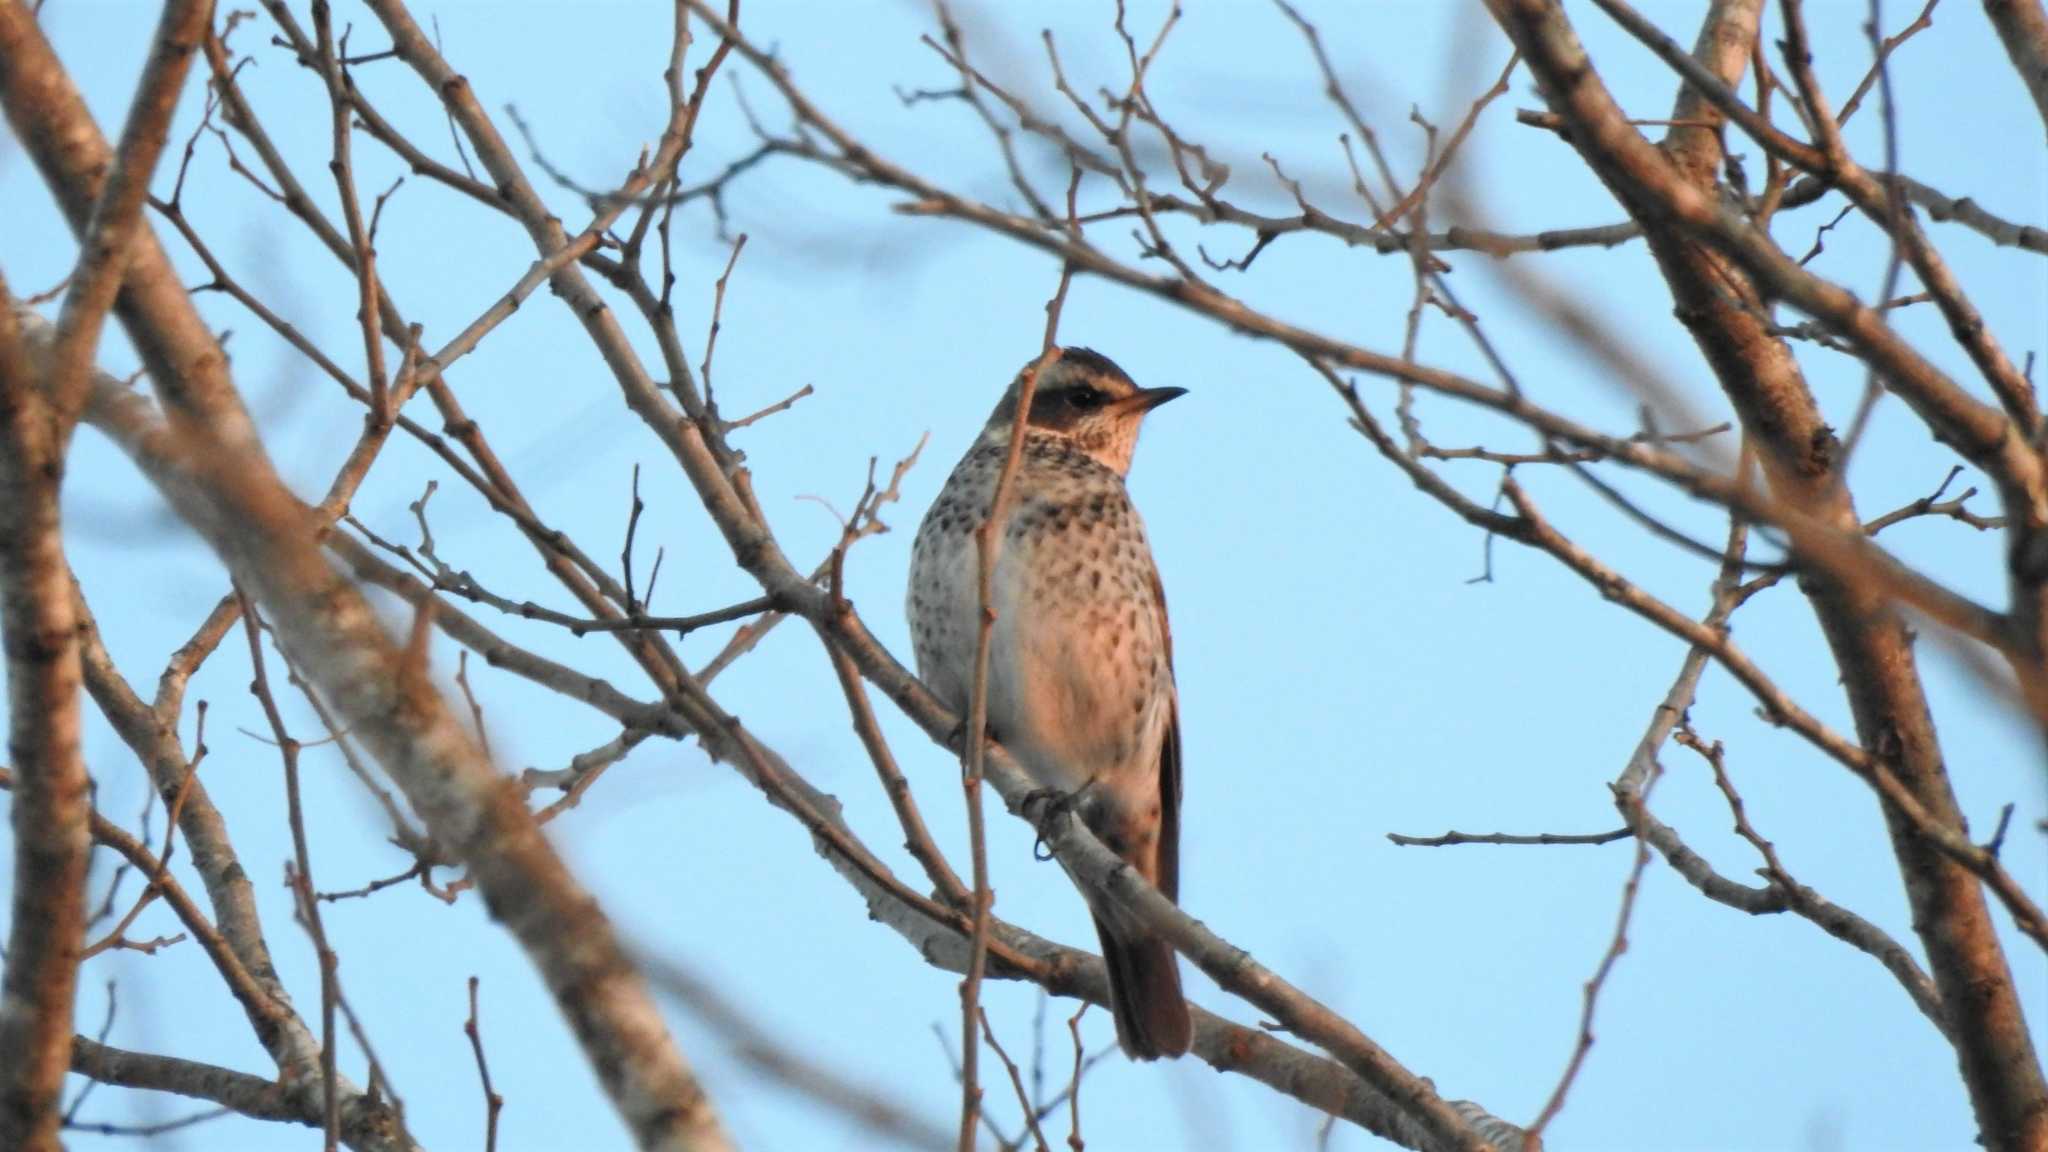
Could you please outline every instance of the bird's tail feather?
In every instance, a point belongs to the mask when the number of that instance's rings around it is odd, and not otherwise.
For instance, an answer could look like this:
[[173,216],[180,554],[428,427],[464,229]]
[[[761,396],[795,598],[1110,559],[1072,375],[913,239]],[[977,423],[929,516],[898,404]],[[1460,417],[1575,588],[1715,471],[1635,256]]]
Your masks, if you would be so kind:
[[1131,1058],[1141,1060],[1181,1056],[1189,1050],[1192,1037],[1192,1018],[1182,990],[1176,956],[1170,944],[1154,934],[1121,932],[1098,912],[1095,921],[1108,970],[1110,1001],[1120,1044]]

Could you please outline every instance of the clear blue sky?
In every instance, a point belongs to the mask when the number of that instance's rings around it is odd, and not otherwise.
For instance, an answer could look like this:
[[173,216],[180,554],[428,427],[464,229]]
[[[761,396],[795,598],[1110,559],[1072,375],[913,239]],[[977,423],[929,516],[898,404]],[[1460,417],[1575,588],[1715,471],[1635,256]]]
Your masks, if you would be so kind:
[[[1580,988],[1607,945],[1630,847],[1396,849],[1384,832],[1604,830],[1617,824],[1607,793],[1683,653],[1540,555],[1497,546],[1494,583],[1476,585],[1482,539],[1419,495],[1346,427],[1341,407],[1293,357],[1102,282],[1079,281],[1061,337],[1109,353],[1142,383],[1192,390],[1151,421],[1131,481],[1172,599],[1187,754],[1183,897],[1192,914],[1340,1010],[1442,1091],[1526,1123],[1547,1096],[1576,1036]],[[847,590],[882,638],[907,657],[900,606],[912,527],[1003,385],[1038,345],[1052,262],[962,226],[892,216],[888,197],[789,162],[771,162],[734,189],[732,224],[752,237],[727,297],[715,375],[728,414],[814,384],[818,394],[738,437],[773,525],[798,561],[824,555],[839,528],[812,495],[850,507],[872,454],[886,465],[931,433],[888,535],[860,544],[846,568]],[[1878,964],[1791,917],[1752,918],[1707,902],[1656,861],[1597,1021],[1598,1042],[1551,1139],[1557,1148],[1966,1149],[1974,1131],[1950,1051]],[[875,923],[789,820],[693,746],[646,743],[552,829],[556,842],[634,940],[702,971],[774,1034],[947,1123],[956,986]],[[627,1146],[532,969],[471,895],[452,908],[403,888],[327,909],[346,985],[428,1148],[479,1147],[482,1109],[462,1028],[465,978],[478,973],[507,1150]],[[750,595],[675,467],[632,416],[571,317],[543,292],[452,374],[458,391],[545,516],[599,555],[616,555],[634,463],[650,506],[640,540],[667,547],[657,611],[704,611]],[[440,5],[443,48],[494,113],[515,102],[557,163],[593,186],[613,182],[662,125],[666,5]],[[1297,34],[1265,4],[1191,3],[1150,84],[1158,107],[1231,163],[1248,197],[1270,203],[1262,150],[1343,205],[1340,126]],[[959,105],[904,108],[890,90],[955,82],[917,37],[934,23],[919,4],[757,2],[743,20],[824,107],[884,155],[1000,201],[1009,195],[986,135]],[[2025,222],[2048,220],[2041,127],[1976,5],[1952,0],[1897,59],[1903,170]],[[1738,687],[1711,672],[1693,711],[1796,876],[1910,943],[1909,921],[1876,806],[1865,788],[1787,734],[1761,725]],[[73,560],[122,670],[144,686],[226,587],[218,567],[102,439],[80,435],[66,498]],[[1505,41],[1449,4],[1305,3],[1363,108],[1412,172],[1411,103],[1447,127],[1506,60]],[[1082,1089],[1090,1148],[1308,1148],[1320,1117],[1197,1061],[1141,1067],[1109,1058]],[[814,637],[788,625],[716,684],[721,701],[845,807],[868,842],[914,876]],[[318,1008],[318,974],[280,883],[288,847],[276,757],[238,729],[261,729],[238,634],[191,689],[212,702],[205,774],[261,896],[273,949],[302,1011]],[[418,179],[385,209],[379,268],[400,304],[437,345],[503,293],[534,258],[523,232]],[[184,196],[198,227],[239,276],[351,368],[361,364],[352,284],[282,211],[234,177],[205,140]],[[112,1043],[267,1072],[265,1058],[201,953],[191,945],[94,961],[82,986],[81,1030],[96,1030],[108,978],[121,984]],[[2048,806],[2037,739],[2002,714],[1935,644],[1921,646],[1948,760],[1975,829],[2017,803],[2008,866],[2039,892],[2048,864],[2035,824]],[[1379,349],[1397,350],[1411,283],[1405,260],[1298,239],[1276,244],[1236,286],[1262,307]],[[241,385],[300,491],[320,492],[360,427],[360,415],[229,301],[206,296]],[[1464,151],[1473,188],[1504,228],[1590,226],[1621,215],[1563,145],[1511,116],[1540,102],[1522,74]],[[412,539],[406,505],[432,476],[442,554],[505,593],[567,607],[522,543],[423,453],[399,441],[354,504],[379,533]],[[1542,270],[1594,302],[1713,414],[1723,408],[1641,247],[1536,257]],[[1469,254],[1453,278],[1535,396],[1625,433],[1635,401],[1505,295]],[[1105,4],[1062,3],[1026,20],[992,6],[964,21],[978,61],[1050,108],[1037,27],[1054,25],[1071,75],[1090,90],[1123,75]],[[714,1037],[677,1013],[676,1034],[737,1138],[750,1148],[860,1147],[843,1122],[754,1079]],[[144,5],[51,0],[42,17],[104,126],[120,122],[154,17]],[[306,760],[316,876],[324,888],[352,887],[407,864],[335,754]],[[1657,544],[1560,477],[1523,477],[1559,524],[1688,612],[1705,610],[1707,567]],[[473,673],[504,768],[553,767],[615,734],[595,715],[482,668]],[[260,17],[236,33],[258,108],[330,209],[325,93],[275,48]],[[2015,357],[2043,347],[2048,285],[2043,263],[1943,226],[1935,234]],[[1810,615],[1789,583],[1743,610],[1737,638],[1830,724],[1850,726]],[[0,139],[0,263],[15,291],[41,291],[68,271],[73,245],[20,151]],[[1055,867],[1032,863],[1028,828],[998,817],[990,848],[1000,915],[1061,939],[1092,944],[1083,906]],[[1894,404],[1883,409],[1853,475],[1866,515],[1931,491],[1948,460]],[[1702,764],[1674,748],[1653,807],[1731,877],[1754,868]],[[1944,521],[1906,526],[1885,539],[1977,596],[2002,597],[1996,541]],[[1583,5],[1572,8],[1595,61],[1632,115],[1668,116],[1673,81]],[[950,759],[886,712],[886,726],[946,847],[965,846]],[[696,343],[725,253],[705,212],[679,217],[678,311]],[[362,66],[356,81],[437,156],[451,151],[438,105],[401,63]],[[1821,75],[1838,102],[1867,66],[1863,4],[1815,5]],[[146,792],[141,769],[97,720],[87,746],[105,812],[130,821]],[[493,619],[506,633],[645,695],[613,644]],[[1846,220],[1814,266],[1872,295],[1886,259],[1868,226]],[[311,1131],[227,1120],[160,1141],[193,1150],[313,1147]],[[1855,362],[1801,345],[1816,393],[1840,426],[1864,384]],[[1421,415],[1439,443],[1523,448],[1525,438],[1428,399]],[[723,83],[701,131],[696,179],[748,143]],[[995,984],[987,1002],[1011,1053],[1031,1052],[1031,991]],[[181,1114],[183,1102],[103,1088],[83,1116],[134,1121]],[[2016,936],[2008,939],[2036,1036],[2048,1042],[2048,970]],[[1423,347],[1433,363],[1482,374],[1471,350],[1438,318]],[[1708,538],[1720,530],[1705,510],[1632,482],[1657,507]],[[402,171],[379,145],[357,137],[366,196]],[[1930,315],[1902,320],[1940,363],[1966,368]],[[1258,1018],[1191,971],[1192,997],[1243,1022]],[[1645,6],[1688,42],[1703,3]],[[368,13],[343,5],[359,53],[385,44]],[[1787,221],[1780,237],[1796,253],[1833,204]],[[734,65],[756,110],[784,122],[766,84]],[[1053,1079],[1070,1055],[1056,1014],[1046,1046]],[[1875,149],[1875,109],[1858,118],[1851,144]],[[1450,474],[1484,497],[1491,473],[1468,465]],[[196,85],[174,131],[180,144],[199,116]],[[559,191],[555,208],[573,229],[588,212]],[[1236,254],[1249,238],[1217,232],[1210,251]],[[1112,1042],[1107,1015],[1092,1012],[1090,1044]],[[134,360],[117,337],[103,359],[119,372]],[[1136,27],[1155,27],[1160,4],[1134,4]],[[138,934],[174,930],[159,906]],[[1340,1127],[1333,1148],[1377,1146]],[[684,645],[701,662],[723,631]]]

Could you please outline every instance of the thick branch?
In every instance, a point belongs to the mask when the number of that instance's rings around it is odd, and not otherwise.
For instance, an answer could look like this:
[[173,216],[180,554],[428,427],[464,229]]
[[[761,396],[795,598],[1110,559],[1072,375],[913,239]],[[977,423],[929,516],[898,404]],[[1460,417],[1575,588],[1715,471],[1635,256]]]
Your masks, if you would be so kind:
[[0,640],[4,640],[9,723],[8,748],[21,778],[10,811],[14,840],[13,896],[4,985],[0,985],[0,1147],[50,1152],[58,1148],[59,1095],[68,1063],[74,999],[86,917],[85,883],[89,859],[89,783],[80,746],[80,663],[67,568],[60,535],[59,484],[63,469],[59,417],[38,386],[38,373],[0,283]]

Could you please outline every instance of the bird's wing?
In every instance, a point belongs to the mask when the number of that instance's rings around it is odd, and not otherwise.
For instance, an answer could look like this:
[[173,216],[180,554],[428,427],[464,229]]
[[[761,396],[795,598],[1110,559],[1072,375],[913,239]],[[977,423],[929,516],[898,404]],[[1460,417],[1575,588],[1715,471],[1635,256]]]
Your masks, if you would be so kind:
[[1181,746],[1177,692],[1173,679],[1171,632],[1162,583],[1155,567],[1151,574],[1151,586],[1159,630],[1165,648],[1168,670],[1168,712],[1164,736],[1161,742],[1159,778],[1161,823],[1158,840],[1155,885],[1170,900],[1178,901],[1180,803],[1182,795]]

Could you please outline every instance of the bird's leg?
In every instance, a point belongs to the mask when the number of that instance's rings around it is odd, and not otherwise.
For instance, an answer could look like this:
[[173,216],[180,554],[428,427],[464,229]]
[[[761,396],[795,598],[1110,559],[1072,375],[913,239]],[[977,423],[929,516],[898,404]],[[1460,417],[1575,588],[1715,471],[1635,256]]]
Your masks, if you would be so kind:
[[[948,732],[945,746],[957,755],[966,756],[969,719],[964,714]],[[984,731],[989,743],[1000,743],[996,728],[992,721],[985,725]]]

